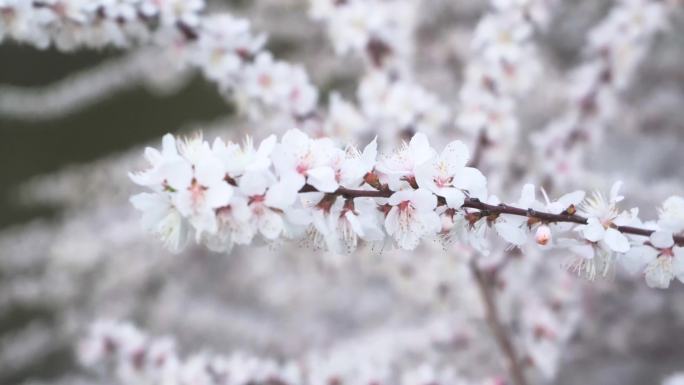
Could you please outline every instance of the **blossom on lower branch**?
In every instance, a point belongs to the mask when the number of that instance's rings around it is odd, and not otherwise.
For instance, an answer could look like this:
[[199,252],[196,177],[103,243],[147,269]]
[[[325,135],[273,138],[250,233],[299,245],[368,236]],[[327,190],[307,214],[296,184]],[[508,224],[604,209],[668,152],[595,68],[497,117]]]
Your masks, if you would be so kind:
[[130,198],[133,205],[142,212],[145,227],[160,236],[171,250],[179,250],[189,236],[217,251],[230,251],[235,244],[245,245],[259,239],[268,243],[283,238],[304,240],[309,245],[336,253],[350,253],[363,243],[385,243],[389,239],[401,249],[413,250],[424,240],[439,239],[463,243],[486,253],[494,233],[514,247],[567,248],[578,256],[568,265],[572,270],[589,278],[606,275],[619,259],[631,271],[644,271],[648,285],[665,288],[674,277],[684,278],[684,253],[680,249],[684,242],[680,234],[684,228],[684,198],[672,197],[664,203],[658,223],[641,223],[636,209],[622,211],[618,208],[620,183],[616,183],[607,199],[599,193],[586,200],[584,191],[574,191],[552,202],[543,190],[544,202],[537,200],[534,185],[525,185],[517,204],[505,205],[495,196],[488,196],[486,177],[478,170],[467,166],[469,151],[460,141],[450,142],[440,153],[433,148],[424,134],[417,134],[396,152],[378,156],[376,139],[360,151],[351,145],[341,150],[330,138],[312,138],[293,128],[278,141],[273,135],[255,146],[249,138],[241,145],[216,139],[211,146],[199,136],[179,141],[169,134],[164,137],[161,151],[147,148],[146,157],[151,166],[148,170],[130,175],[134,182],[151,190]]

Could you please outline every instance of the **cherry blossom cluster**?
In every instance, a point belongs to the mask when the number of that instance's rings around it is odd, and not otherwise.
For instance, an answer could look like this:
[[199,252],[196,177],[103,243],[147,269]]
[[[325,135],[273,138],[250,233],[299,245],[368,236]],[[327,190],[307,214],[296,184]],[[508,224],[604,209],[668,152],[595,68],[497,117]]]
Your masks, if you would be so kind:
[[171,0],[167,1],[145,0],[2,0],[0,4],[0,40],[8,38],[44,49],[52,44],[61,50],[69,51],[83,46],[93,48],[108,46],[127,47],[132,45],[153,43],[170,50],[181,65],[191,65],[201,69],[208,79],[218,84],[222,91],[231,93],[250,110],[265,106],[297,117],[309,115],[317,105],[318,92],[311,84],[305,71],[301,67],[275,60],[269,52],[263,50],[265,36],[252,34],[249,21],[226,14],[204,15],[204,0]]
[[464,71],[464,83],[460,92],[460,109],[457,119],[457,126],[473,136],[482,136],[486,141],[501,142],[505,138],[511,138],[517,129],[516,98],[529,88],[539,69],[535,46],[532,40],[534,29],[544,25],[548,18],[552,0],[495,0],[491,2],[492,10],[482,17],[476,27],[472,41],[472,55],[468,62]]
[[577,191],[552,200],[543,192],[544,202],[537,201],[534,185],[524,185],[519,201],[514,205],[503,204],[497,197],[488,195],[486,178],[479,170],[466,166],[470,157],[468,148],[458,140],[448,143],[440,153],[431,147],[425,134],[418,134],[394,152],[378,157],[377,139],[360,150],[352,146],[341,149],[329,138],[311,138],[295,128],[285,133],[279,142],[273,134],[256,146],[249,138],[241,145],[216,139],[211,145],[199,136],[179,141],[169,134],[164,137],[162,151],[148,148],[145,154],[152,168],[131,175],[132,181],[153,191],[132,196],[132,204],[142,212],[144,226],[158,235],[171,250],[180,250],[190,235],[213,250],[230,251],[235,244],[244,245],[255,241],[272,242],[282,238],[303,240],[309,246],[337,253],[351,253],[362,243],[385,245],[389,242],[404,250],[414,250],[424,238],[463,242],[484,253],[488,253],[491,230],[512,245],[520,247],[535,243],[544,248],[557,247],[567,248],[579,256],[567,265],[572,270],[589,278],[605,275],[613,268],[617,254],[634,272],[645,268],[648,284],[665,288],[673,278],[681,275],[679,264],[681,237],[677,236],[684,228],[684,200],[674,197],[665,202],[658,223],[641,223],[637,209],[625,211],[619,209],[621,183],[616,183],[607,197],[598,192],[586,200],[584,191]]
[[87,336],[80,342],[77,353],[80,363],[87,368],[103,368],[116,375],[117,380],[124,384],[157,383],[224,385],[244,385],[258,383],[270,383],[299,385],[303,384],[320,385],[336,383],[377,384],[426,385],[430,384],[463,385],[471,384],[455,374],[453,370],[440,370],[426,364],[410,370],[403,369],[399,372],[378,362],[357,363],[351,367],[337,364],[324,355],[315,355],[298,361],[284,362],[262,358],[242,352],[236,352],[227,356],[205,353],[195,354],[183,359],[177,352],[174,339],[168,337],[156,338],[149,337],[131,324],[114,321],[100,321],[92,324]]
[[332,95],[323,131],[328,135],[355,140],[372,130],[381,135],[382,143],[395,145],[401,138],[409,137],[415,132],[423,132],[430,135],[438,133],[450,120],[449,110],[438,97],[418,84],[411,74],[409,61],[412,55],[418,2],[409,0],[349,1],[315,0],[311,2],[310,14],[313,19],[324,24],[337,54],[344,55],[350,52],[365,59],[370,65],[360,81],[356,92],[358,107],[344,100],[336,92]]
[[376,67],[382,67],[386,65],[385,61],[389,56],[404,58],[409,57],[413,52],[411,32],[415,23],[417,1],[411,0],[351,0],[347,1],[329,0],[312,0],[310,14],[313,19],[325,23],[328,34],[338,55],[353,53],[369,59],[370,63]]
[[610,12],[602,22],[591,30],[588,36],[587,51],[589,58],[574,70],[568,85],[569,108],[558,118],[549,123],[545,129],[533,138],[540,158],[544,159],[543,164],[547,175],[553,174],[557,180],[561,182],[575,176],[581,170],[580,163],[583,158],[583,143],[595,144],[599,142],[606,127],[616,115],[619,95],[631,82],[635,70],[645,57],[655,35],[667,26],[669,10],[674,6],[666,1],[642,0],[621,0]]

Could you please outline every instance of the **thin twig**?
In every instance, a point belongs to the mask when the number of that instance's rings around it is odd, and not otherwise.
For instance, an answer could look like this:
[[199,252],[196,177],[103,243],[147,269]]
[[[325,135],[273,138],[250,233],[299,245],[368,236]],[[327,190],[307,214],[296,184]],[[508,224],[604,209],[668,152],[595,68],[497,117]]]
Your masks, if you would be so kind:
[[485,307],[485,314],[488,325],[501,351],[506,359],[506,365],[512,381],[516,385],[527,385],[522,364],[517,355],[515,348],[505,327],[501,321],[494,296],[492,277],[488,277],[483,271],[481,271],[473,259],[470,264],[471,271],[476,282]]

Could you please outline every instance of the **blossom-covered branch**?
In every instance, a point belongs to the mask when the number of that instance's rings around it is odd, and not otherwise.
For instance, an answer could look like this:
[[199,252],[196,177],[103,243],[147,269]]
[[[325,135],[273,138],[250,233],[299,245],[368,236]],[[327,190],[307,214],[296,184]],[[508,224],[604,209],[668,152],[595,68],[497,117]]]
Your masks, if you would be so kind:
[[90,369],[101,369],[115,376],[121,384],[164,383],[222,385],[246,385],[250,384],[311,385],[340,383],[422,385],[436,384],[449,385],[473,385],[478,382],[470,382],[460,377],[451,369],[439,369],[427,364],[420,365],[412,369],[396,368],[384,362],[357,362],[353,365],[342,364],[333,356],[315,353],[301,359],[282,362],[274,359],[265,358],[239,351],[228,355],[200,353],[184,358],[178,353],[174,339],[168,337],[154,338],[147,335],[131,324],[113,321],[100,321],[93,324],[78,348],[78,357],[82,365]]
[[78,0],[5,0],[0,2],[0,40],[11,39],[43,48],[53,45],[61,50],[68,51],[83,47],[96,48],[111,46],[126,48],[143,44],[152,44],[168,49],[177,63],[199,68],[209,80],[216,83],[220,89],[253,111],[263,106],[297,117],[307,117],[317,106],[318,91],[309,81],[308,76],[302,67],[275,60],[269,52],[264,50],[265,36],[252,34],[249,21],[224,13],[204,15],[205,0],[136,1]]
[[519,247],[535,243],[544,248],[556,247],[567,248],[579,256],[569,268],[590,278],[608,273],[618,256],[632,270],[645,269],[647,280],[655,286],[666,286],[674,276],[683,277],[680,267],[684,258],[684,239],[680,234],[684,227],[684,198],[673,197],[665,201],[658,223],[642,223],[636,210],[622,211],[618,208],[620,183],[614,185],[608,198],[598,192],[586,200],[584,191],[575,191],[552,202],[543,190],[544,202],[537,201],[534,185],[525,185],[518,203],[508,205],[488,194],[486,178],[478,169],[466,166],[470,157],[467,147],[459,141],[450,142],[440,153],[431,147],[425,134],[418,134],[394,152],[378,158],[376,139],[359,151],[354,147],[339,148],[329,138],[313,139],[298,130],[289,130],[279,142],[273,134],[257,146],[248,138],[243,146],[217,139],[211,145],[198,136],[178,143],[171,134],[164,137],[162,152],[149,148],[145,151],[152,168],[131,175],[133,181],[152,190],[132,197],[132,203],[142,211],[145,226],[158,234],[171,249],[181,249],[189,235],[214,250],[228,251],[236,244],[249,244],[257,237],[269,243],[282,238],[305,240],[310,246],[338,253],[352,252],[360,243],[393,244],[402,249],[413,250],[425,239],[463,242],[480,251],[487,253],[490,233],[496,233],[506,242]]
[[532,86],[540,71],[540,62],[533,39],[535,29],[544,27],[548,22],[554,0],[531,0],[517,1],[500,0],[491,2],[491,8],[478,22],[471,42],[472,52],[464,71],[464,82],[460,91],[459,110],[456,123],[459,128],[472,137],[475,147],[474,164],[480,164],[482,153],[489,147],[495,147],[497,156],[486,159],[502,161],[507,158],[506,154],[514,147],[516,135],[518,131],[517,104],[518,98]]

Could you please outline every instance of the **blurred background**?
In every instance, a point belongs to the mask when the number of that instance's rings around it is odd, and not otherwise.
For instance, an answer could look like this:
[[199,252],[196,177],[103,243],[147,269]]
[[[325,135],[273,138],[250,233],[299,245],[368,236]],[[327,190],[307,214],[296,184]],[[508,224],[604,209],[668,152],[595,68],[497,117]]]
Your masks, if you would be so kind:
[[[471,306],[473,293],[444,290],[450,282],[407,273],[415,262],[402,259],[361,257],[357,260],[315,260],[308,251],[259,249],[256,257],[250,249],[236,249],[230,256],[214,254],[201,247],[192,247],[179,255],[171,255],[140,229],[137,216],[127,199],[136,191],[126,174],[143,166],[142,150],[145,145],[158,146],[163,133],[191,133],[201,129],[209,139],[217,134],[236,140],[251,129],[249,120],[235,114],[235,108],[198,74],[149,59],[155,52],[106,50],[66,54],[4,42],[0,47],[0,290],[0,384],[42,383],[101,383],[102,379],[83,372],[74,361],[74,343],[91,321],[103,317],[132,320],[155,334],[174,334],[185,351],[208,349],[220,352],[243,350],[275,357],[288,357],[357,341],[383,341],[401,330],[429,326],[431,333],[442,333],[444,321],[459,318],[463,306]],[[545,382],[557,384],[654,384],[684,368],[684,290],[679,282],[666,291],[647,289],[641,280],[619,275],[613,280],[580,284],[582,316],[561,356],[556,377]],[[591,152],[587,162],[610,181],[623,178],[631,205],[642,207],[644,216],[654,218],[656,202],[683,192],[684,96],[684,17],[673,16],[670,29],[657,38],[651,52],[622,101],[624,112],[607,133],[604,146]],[[323,93],[323,102],[332,88],[351,96],[363,64],[352,58],[337,60],[319,27],[307,17],[307,3],[294,0],[210,1],[210,6],[250,18],[255,30],[269,32],[268,48],[281,58],[304,64]],[[472,27],[487,6],[478,1],[427,0],[419,18],[417,67],[418,81],[454,109]],[[560,107],[558,96],[564,72],[581,61],[585,33],[607,13],[612,0],[561,1],[550,28],[539,35],[548,76],[523,109],[523,122],[536,128]],[[471,363],[493,358],[492,342],[477,342],[484,347],[470,353],[450,342],[438,360],[455,360],[462,371],[477,378],[485,369]],[[446,270],[439,262],[426,257],[420,262],[433,267],[422,274]],[[474,330],[448,331],[451,342],[455,333],[473,337]],[[455,279],[464,273],[454,266],[446,269]],[[85,95],[71,104],[65,94]]]

